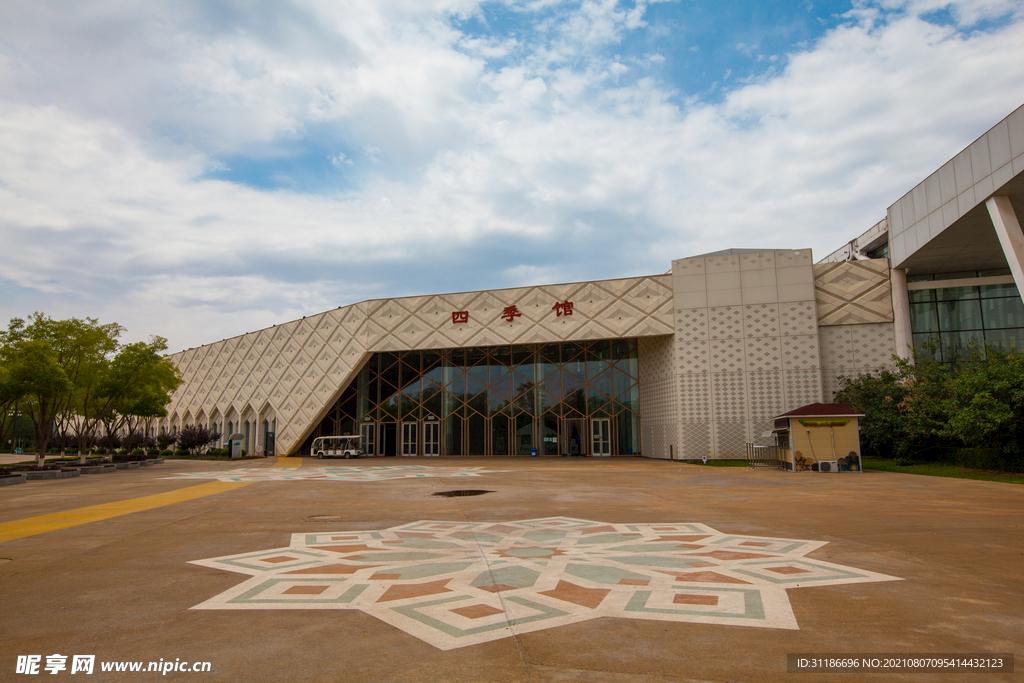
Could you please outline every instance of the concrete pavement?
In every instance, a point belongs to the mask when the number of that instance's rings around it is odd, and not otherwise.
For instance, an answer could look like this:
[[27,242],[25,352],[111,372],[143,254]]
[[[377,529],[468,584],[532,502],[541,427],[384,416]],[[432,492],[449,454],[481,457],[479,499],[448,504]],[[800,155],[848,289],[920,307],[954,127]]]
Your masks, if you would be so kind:
[[[1007,484],[874,472],[840,475],[706,467],[640,459],[488,458],[319,460],[288,458],[240,463],[171,460],[161,466],[58,481],[34,481],[0,490],[0,532],[22,529],[22,536],[0,543],[0,624],[0,680],[14,680],[17,655],[95,654],[98,680],[323,681],[702,681],[858,680],[850,674],[786,674],[786,653],[1012,653],[1024,640],[1024,487]],[[209,673],[102,673],[98,662],[210,661]],[[1016,680],[1021,674],[874,674],[876,680]],[[483,489],[492,493],[444,499],[431,494],[452,489]],[[742,593],[746,606],[738,611],[729,602]],[[77,511],[103,509],[95,518]],[[51,528],[38,520],[64,520]]]

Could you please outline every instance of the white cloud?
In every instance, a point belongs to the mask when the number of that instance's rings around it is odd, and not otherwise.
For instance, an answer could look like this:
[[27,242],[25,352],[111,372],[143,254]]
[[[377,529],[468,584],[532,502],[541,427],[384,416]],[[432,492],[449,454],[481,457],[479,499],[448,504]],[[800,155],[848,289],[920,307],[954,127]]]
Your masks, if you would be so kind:
[[[720,103],[676,102],[672,85],[649,78],[626,82],[624,58],[601,56],[601,50],[644,24],[643,3],[627,10],[609,0],[515,5],[519,13],[546,12],[541,33],[470,40],[447,20],[478,13],[477,2],[361,2],[311,2],[302,9],[266,8],[267,21],[214,16],[204,5],[116,5],[101,15],[84,3],[65,17],[45,3],[14,3],[7,28],[0,29],[0,120],[0,251],[7,255],[0,280],[12,293],[0,306],[8,317],[39,308],[56,315],[90,315],[127,324],[136,339],[159,333],[180,349],[370,297],[664,272],[670,259],[732,246],[807,247],[821,256],[881,219],[887,205],[1022,102],[1024,20],[1007,21],[998,29],[968,32],[923,21],[917,14],[936,7],[919,3],[861,4],[845,24],[759,79],[733,86]],[[238,155],[264,159],[289,153],[289,144],[318,138],[333,141],[316,159],[354,184],[318,194],[296,189],[265,190],[208,177]],[[953,15],[968,26],[1008,5],[994,1],[955,4]],[[48,60],[33,51],[33,43],[53,48]]]
[[981,20],[1004,16],[1008,14],[1020,14],[1023,8],[1018,0],[877,0],[873,3],[866,0],[854,1],[857,7],[869,7],[874,4],[888,10],[900,10],[912,15],[918,15],[947,10],[960,25],[972,26]]
[[338,154],[330,157],[329,158],[333,166],[340,167],[344,165],[349,167],[353,166],[354,162],[350,159],[343,153]]

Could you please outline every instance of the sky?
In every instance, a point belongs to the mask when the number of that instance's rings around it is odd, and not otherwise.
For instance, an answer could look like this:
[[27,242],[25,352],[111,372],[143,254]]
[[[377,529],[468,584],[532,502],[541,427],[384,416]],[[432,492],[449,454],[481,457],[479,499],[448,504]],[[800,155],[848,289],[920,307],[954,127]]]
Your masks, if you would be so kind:
[[1024,2],[1020,0],[813,0],[766,2],[727,0],[78,0],[4,0],[0,13],[0,321],[41,311],[55,318],[89,317],[126,326],[125,342],[164,336],[174,352],[367,299],[664,273],[675,259],[727,248],[812,248],[818,260],[883,219],[887,206],[1024,102]]

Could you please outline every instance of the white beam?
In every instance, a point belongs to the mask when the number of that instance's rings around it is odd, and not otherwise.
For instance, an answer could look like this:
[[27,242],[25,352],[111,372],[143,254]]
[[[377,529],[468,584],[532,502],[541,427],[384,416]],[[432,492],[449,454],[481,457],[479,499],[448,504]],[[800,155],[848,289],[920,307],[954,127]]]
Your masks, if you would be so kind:
[[1019,293],[1024,300],[1024,235],[1009,198],[1005,196],[992,196],[986,200],[986,205]]

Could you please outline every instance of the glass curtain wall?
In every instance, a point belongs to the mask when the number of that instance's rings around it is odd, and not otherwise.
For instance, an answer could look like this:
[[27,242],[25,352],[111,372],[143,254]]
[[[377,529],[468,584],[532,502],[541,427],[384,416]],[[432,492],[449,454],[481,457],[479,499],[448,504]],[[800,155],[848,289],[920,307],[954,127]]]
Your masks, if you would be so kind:
[[[529,455],[535,447],[542,456],[585,452],[590,420],[608,418],[611,428],[611,454],[638,455],[640,426],[636,339],[594,341],[399,352],[376,352],[311,436],[366,433],[371,428],[376,436],[375,453],[385,455],[408,452],[410,444],[403,443],[400,451],[388,442],[392,434],[424,434],[423,423],[439,423],[442,455]],[[399,425],[415,423],[418,427],[401,430]],[[422,443],[412,451],[422,455]]]
[[[921,352],[924,342],[939,341],[939,361],[953,362],[968,352],[971,345],[983,342],[1002,347],[1024,349],[1024,305],[1014,283],[979,286],[913,290],[909,292],[912,328],[915,347]],[[990,274],[1002,274],[1001,270]]]

